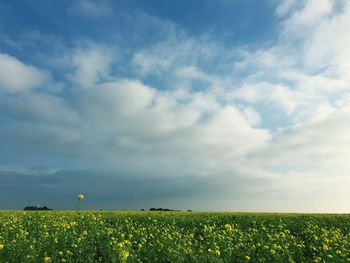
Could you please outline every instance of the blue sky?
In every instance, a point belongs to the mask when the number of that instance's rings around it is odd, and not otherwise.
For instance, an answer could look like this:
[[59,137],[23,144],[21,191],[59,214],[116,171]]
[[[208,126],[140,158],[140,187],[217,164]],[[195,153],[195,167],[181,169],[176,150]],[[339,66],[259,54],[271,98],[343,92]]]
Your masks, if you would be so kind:
[[86,194],[86,209],[136,209],[154,207],[167,207],[177,209],[239,211],[324,212],[348,212],[349,187],[350,127],[350,38],[346,31],[350,21],[350,4],[343,0],[325,0],[241,1],[237,0],[203,1],[102,1],[85,0],[64,1],[4,1],[0,2],[0,165],[0,209],[20,209],[30,201],[62,209],[74,208],[76,193]]

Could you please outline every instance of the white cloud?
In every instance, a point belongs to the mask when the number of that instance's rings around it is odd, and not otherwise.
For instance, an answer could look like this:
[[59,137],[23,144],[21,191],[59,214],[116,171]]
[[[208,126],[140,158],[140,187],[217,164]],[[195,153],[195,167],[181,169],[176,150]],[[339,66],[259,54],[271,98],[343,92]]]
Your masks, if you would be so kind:
[[175,70],[179,67],[186,67],[189,65],[196,65],[199,60],[204,60],[213,57],[213,50],[205,36],[198,38],[184,38],[181,33],[171,32],[171,34],[164,40],[144,50],[141,50],[135,53],[132,61],[136,69],[142,75],[154,75],[168,73]]
[[[254,182],[265,182],[254,186],[255,190],[262,194],[251,205],[257,207],[267,207],[266,202],[277,210],[285,209],[286,204],[291,207],[303,199],[321,210],[326,206],[316,204],[320,192],[327,192],[327,198],[335,197],[328,204],[349,196],[344,185],[349,185],[350,125],[349,59],[350,45],[348,30],[350,13],[349,5],[335,14],[331,1],[305,1],[305,5],[299,5],[294,1],[286,0],[275,11],[283,19],[280,37],[267,48],[257,47],[252,50],[227,50],[209,38],[191,38],[181,34],[169,23],[169,30],[164,29],[166,38],[141,50],[136,50],[127,65],[135,79],[117,77],[113,72],[117,57],[115,49],[100,45],[89,45],[67,54],[70,65],[66,84],[69,96],[56,96],[33,92],[26,96],[14,98],[3,96],[0,101],[0,109],[9,113],[9,119],[0,131],[3,149],[15,149],[16,154],[25,156],[26,147],[39,159],[50,150],[55,157],[96,168],[107,169],[144,176],[153,175],[177,178],[181,176],[205,176],[211,178],[225,178],[227,183],[238,184],[248,179]],[[23,79],[9,78],[12,74],[0,72],[0,83],[8,90],[29,90],[42,83],[39,76],[45,76],[37,69],[7,55],[0,55],[0,66],[7,70],[1,63],[11,65]],[[164,80],[171,85],[152,86],[152,78]],[[277,114],[282,122],[269,127]],[[206,87],[197,90],[191,86],[199,82]],[[263,111],[271,108],[272,116]],[[96,9],[88,6],[86,11]],[[22,119],[28,122],[18,124]],[[97,3],[80,1],[86,4]],[[237,52],[240,56],[230,55]],[[344,205],[338,211],[346,209]],[[209,66],[214,61],[215,66]]]
[[[271,140],[266,143],[264,149],[251,154],[245,160],[251,174],[272,179],[271,192],[276,193],[280,192],[284,203],[291,209],[298,200],[303,200],[318,211],[348,211],[345,203],[333,201],[350,197],[345,189],[350,185],[349,173],[350,143],[349,136],[350,130],[349,91],[350,87],[349,68],[350,47],[348,29],[350,14],[350,4],[346,2],[341,10],[334,11],[334,2],[326,1],[306,1],[305,5],[297,9],[275,10],[285,17],[279,39],[272,46],[252,51],[243,51],[242,60],[236,63],[234,69],[246,74],[239,88],[231,91],[226,95],[234,101],[243,101],[246,105],[261,109],[272,107],[275,115],[284,113],[284,122],[279,123],[279,127]],[[263,116],[262,123],[271,121],[272,117]],[[295,205],[296,210],[301,208]]]
[[315,115],[321,117],[318,119],[314,119],[310,122],[296,125],[292,128],[282,130],[266,148],[262,152],[257,154],[262,166],[272,170],[277,168],[282,169],[281,172],[303,172],[307,177],[307,174],[323,177],[331,178],[339,176],[348,176],[348,172],[350,168],[348,160],[350,157],[350,139],[348,135],[350,132],[350,110],[345,110],[335,111],[326,106],[320,106]]
[[86,90],[83,97],[85,128],[91,131],[94,135],[94,140],[99,141],[115,139],[116,148],[107,150],[99,149],[104,153],[100,156],[101,160],[108,155],[110,159],[113,153],[116,159],[121,159],[120,154],[129,159],[138,158],[142,153],[144,165],[152,165],[153,158],[157,158],[158,169],[165,169],[166,163],[171,162],[179,165],[183,161],[194,164],[192,169],[198,169],[198,174],[204,170],[198,167],[199,164],[210,163],[214,154],[216,162],[239,156],[242,156],[261,146],[271,137],[267,131],[253,128],[242,114],[232,106],[224,107],[208,107],[202,102],[210,102],[210,97],[201,96],[201,104],[198,94],[188,94],[185,101],[177,99],[177,95],[172,92],[160,92],[139,82],[130,80],[121,80],[116,82],[102,84],[93,89]]
[[71,108],[68,102],[61,98],[51,95],[43,93],[30,92],[23,95],[12,96],[10,97],[4,96],[0,98],[0,103],[2,104],[2,108],[6,110],[7,114],[15,119],[17,118],[22,119],[26,119],[27,121],[31,121],[43,123],[53,125],[63,125],[61,126],[71,125],[78,121],[78,116],[76,112]]
[[165,55],[161,57],[156,57],[150,56],[145,53],[141,52],[142,53],[136,53],[133,57],[133,62],[138,69],[140,73],[144,75],[150,73],[155,74],[153,73],[157,73],[160,70],[168,68],[171,64],[172,61],[171,57],[169,57]]
[[[307,0],[302,8],[293,13],[284,23],[284,28],[281,34],[287,36],[293,35],[294,37],[299,36],[306,36],[309,32],[313,30],[313,27],[332,14],[332,5],[331,1],[327,0]],[[299,31],[302,27],[304,31]]]
[[72,13],[92,18],[101,18],[108,17],[112,15],[112,9],[108,3],[108,2],[104,1],[86,0],[76,0],[78,1],[74,1],[68,11]]
[[287,115],[291,115],[295,110],[299,102],[296,98],[294,93],[287,86],[270,84],[271,83],[260,82],[262,83],[248,83],[244,85],[238,89],[230,93],[229,97],[230,96],[234,99],[242,100],[250,104],[263,103],[267,103],[278,108],[282,108]]
[[176,74],[179,78],[183,79],[192,80],[199,80],[207,82],[215,82],[216,78],[197,69],[196,67],[192,66],[188,66],[184,67],[181,67],[176,70]]
[[24,64],[16,58],[6,54],[0,53],[0,89],[4,89],[10,92],[16,92],[28,90],[39,86],[49,80],[49,75],[36,68],[33,66]]
[[[27,119],[30,123],[27,134],[13,132],[12,140],[21,140],[22,146],[29,145],[36,145],[40,148],[39,140],[46,140],[47,146],[53,147],[57,142],[61,145],[58,150],[64,146],[64,154],[65,158],[78,155],[95,167],[115,169],[141,174],[145,172],[164,173],[169,176],[184,175],[190,172],[194,175],[210,175],[215,169],[217,174],[221,171],[232,170],[240,158],[262,147],[270,138],[270,134],[265,130],[253,128],[249,122],[257,122],[258,115],[251,110],[246,111],[249,115],[249,120],[238,110],[233,106],[223,106],[218,103],[216,97],[209,92],[190,93],[179,90],[167,91],[159,91],[136,80],[116,79],[112,82],[104,81],[98,85],[93,77],[88,78],[72,91],[70,100],[75,103],[66,102],[54,97],[33,93],[29,96],[15,99],[4,97],[2,105],[13,118],[20,119]],[[11,129],[15,130],[19,127],[15,125],[6,127],[6,137],[11,133]],[[31,146],[33,154],[41,151]],[[79,67],[76,72],[82,72]],[[92,75],[96,74],[91,70]],[[17,102],[20,106],[16,107]]]
[[304,55],[303,62],[307,70],[318,71],[323,70],[327,75],[339,78],[343,78],[350,82],[350,76],[349,72],[350,66],[350,62],[348,58],[350,55],[350,36],[347,34],[350,21],[350,4],[349,2],[341,13],[331,18],[325,19],[318,24],[306,40],[302,50]]
[[295,0],[283,0],[281,4],[276,8],[276,14],[279,16],[283,16],[290,12],[292,8],[296,5],[297,1]]
[[264,49],[258,49],[252,52],[243,51],[242,61],[235,63],[235,69],[239,71],[248,71],[247,77],[244,78],[243,85],[230,95],[248,103],[256,103],[269,101],[273,104],[282,106],[289,117],[290,123],[311,119],[312,113],[317,106],[325,102],[331,105],[338,99],[345,95],[350,86],[349,64],[350,48],[350,40],[347,31],[350,15],[350,3],[344,4],[340,10],[334,11],[334,2],[326,1],[314,1],[310,0],[293,12],[282,21],[283,26],[278,40],[274,45]]
[[77,84],[83,87],[96,84],[100,82],[105,81],[110,75],[110,67],[115,58],[115,52],[112,52],[108,47],[102,47],[94,45],[91,45],[88,47],[76,50],[71,56],[70,61],[74,67],[74,74],[70,74],[70,78]]
[[254,126],[258,126],[260,125],[262,120],[261,119],[260,115],[254,109],[250,107],[248,107],[243,110],[243,114],[251,125]]

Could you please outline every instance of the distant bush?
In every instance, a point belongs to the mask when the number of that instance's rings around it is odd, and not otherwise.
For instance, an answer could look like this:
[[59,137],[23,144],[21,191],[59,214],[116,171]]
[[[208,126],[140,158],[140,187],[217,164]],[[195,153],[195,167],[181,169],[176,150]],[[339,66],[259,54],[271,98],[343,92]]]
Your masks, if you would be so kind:
[[149,211],[180,211],[178,210],[174,210],[166,208],[150,208]]
[[49,208],[46,206],[27,206],[23,209],[25,210],[36,211],[51,211],[54,209]]

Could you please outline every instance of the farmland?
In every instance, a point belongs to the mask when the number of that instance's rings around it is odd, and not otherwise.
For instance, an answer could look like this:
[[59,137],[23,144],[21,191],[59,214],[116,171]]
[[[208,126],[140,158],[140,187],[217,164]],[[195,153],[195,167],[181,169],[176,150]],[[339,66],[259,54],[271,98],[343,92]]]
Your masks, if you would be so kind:
[[46,212],[0,211],[0,262],[350,262],[350,216],[346,215],[237,213],[163,212],[152,212],[130,211],[126,212],[84,211],[54,211]]

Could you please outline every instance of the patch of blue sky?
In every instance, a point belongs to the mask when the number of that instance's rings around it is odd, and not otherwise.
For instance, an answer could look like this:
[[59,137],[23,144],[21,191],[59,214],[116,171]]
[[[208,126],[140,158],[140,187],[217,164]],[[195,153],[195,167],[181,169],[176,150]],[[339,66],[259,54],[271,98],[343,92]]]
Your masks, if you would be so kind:
[[274,134],[280,129],[286,128],[292,125],[292,121],[290,117],[281,106],[276,105],[272,105],[272,104],[268,102],[264,102],[258,104],[254,107],[256,110],[260,115],[262,120],[260,125],[259,126],[260,128],[268,130],[273,134]]
[[[127,48],[139,48],[151,45],[163,37],[167,37],[169,28],[176,25],[185,29],[186,33],[193,35],[211,34],[219,41],[230,46],[237,44],[250,44],[255,41],[269,40],[276,35],[276,18],[272,15],[275,5],[254,1],[191,1],[185,5],[180,1],[146,1],[116,1],[105,2],[112,11],[110,15],[95,17],[83,16],[79,10],[73,10],[69,5],[70,1],[49,1],[45,2],[33,1],[9,1],[1,3],[0,13],[2,20],[0,28],[2,35],[17,39],[21,35],[32,32],[40,32],[44,38],[48,35],[60,36],[66,44],[84,39],[91,40],[98,43],[114,43]],[[53,46],[38,43],[37,49],[42,51]]]
[[[264,100],[251,104],[252,103],[247,103],[241,100],[236,100],[233,105],[242,112],[247,108],[251,107],[253,109],[260,115],[261,121],[257,124],[255,126],[262,129],[268,130],[271,134],[275,134],[281,129],[289,127],[293,125],[293,121],[291,117],[281,105],[276,104],[269,101]],[[228,104],[227,102],[223,102],[223,104]]]
[[209,33],[214,35],[219,39],[230,46],[240,44],[251,43],[257,41],[267,40],[276,35],[277,31],[276,22],[277,18],[273,15],[275,7],[273,1],[233,1],[226,0],[212,1],[208,0],[200,1],[189,1],[184,6],[183,1],[148,1],[148,5],[143,7],[146,11],[153,15],[171,20],[183,27],[191,34],[200,35],[204,33]]

